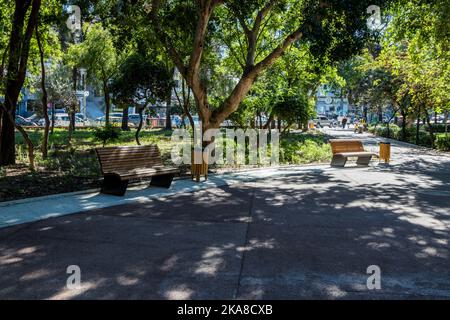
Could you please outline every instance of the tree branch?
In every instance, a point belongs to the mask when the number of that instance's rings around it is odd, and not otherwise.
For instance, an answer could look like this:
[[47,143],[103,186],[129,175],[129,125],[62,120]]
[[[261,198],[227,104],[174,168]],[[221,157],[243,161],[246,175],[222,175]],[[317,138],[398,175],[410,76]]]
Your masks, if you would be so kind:
[[20,61],[18,73],[20,84],[24,81],[29,54],[30,46],[31,39],[37,23],[38,15],[40,8],[41,4],[41,0],[34,0],[32,4],[31,12],[29,17],[26,31],[24,37],[23,41],[23,45],[20,56]]
[[165,47],[181,75],[187,79],[187,69],[184,64],[183,60],[173,44],[170,38],[166,33],[161,27],[158,14],[159,9],[161,0],[152,0],[152,4],[151,9],[149,13],[149,17],[156,31],[156,34],[159,40]]
[[285,51],[291,44],[302,37],[301,27],[285,38],[283,42],[276,48],[264,59],[253,67],[244,72],[242,77],[229,97],[224,102],[220,108],[216,109],[213,113],[211,122],[216,125],[222,123],[226,118],[229,115],[237,109],[242,98],[247,94],[256,78],[260,73],[272,65]]

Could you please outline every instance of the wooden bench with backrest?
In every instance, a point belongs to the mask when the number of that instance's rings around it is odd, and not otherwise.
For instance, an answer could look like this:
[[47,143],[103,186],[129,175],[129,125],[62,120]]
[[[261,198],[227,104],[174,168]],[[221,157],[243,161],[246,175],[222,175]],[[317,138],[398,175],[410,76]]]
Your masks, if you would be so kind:
[[147,145],[145,146],[133,146],[96,148],[96,152],[98,157],[102,173],[104,177],[103,185],[101,191],[103,193],[123,196],[125,194],[129,181],[141,178],[152,177],[150,185],[169,188],[175,174],[179,174],[179,169],[172,167],[164,167],[157,145]]
[[376,153],[365,151],[361,140],[335,139],[331,139],[330,143],[333,155],[331,166],[336,167],[344,167],[346,163],[348,158],[355,157],[357,158],[357,165],[369,165],[370,162],[373,156],[378,157]]

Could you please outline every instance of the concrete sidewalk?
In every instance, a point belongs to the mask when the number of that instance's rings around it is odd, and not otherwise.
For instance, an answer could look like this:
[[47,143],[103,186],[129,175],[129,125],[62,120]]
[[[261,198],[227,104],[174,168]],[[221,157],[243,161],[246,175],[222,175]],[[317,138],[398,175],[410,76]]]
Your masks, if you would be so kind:
[[[67,197],[83,197],[83,208],[104,203],[109,206],[0,229],[0,298],[45,299],[356,299],[381,299],[450,298],[450,212],[449,207],[450,185],[450,159],[447,155],[393,143],[394,161],[390,167],[378,166],[359,168],[332,169],[326,166],[275,169],[215,177],[207,184],[198,185],[187,181],[178,181],[168,193],[163,194],[160,189],[133,190],[125,199],[104,200],[98,195],[71,195]],[[368,290],[366,283],[368,277],[367,268],[376,264],[381,270],[381,290]],[[67,266],[77,265],[81,271],[81,287],[70,290],[66,285],[68,277]],[[367,146],[376,148],[377,139],[367,136],[364,141]],[[59,210],[46,208],[47,212],[60,213],[66,201],[60,199]],[[32,209],[50,204],[44,200],[39,204],[27,203]],[[14,204],[1,209],[14,208]]]
[[25,199],[16,201],[0,202],[0,229],[6,227],[75,213],[119,205],[127,204],[144,203],[164,196],[168,196],[187,192],[191,192],[236,184],[244,182],[291,174],[297,172],[331,170],[327,165],[322,165],[318,166],[291,166],[267,168],[256,169],[225,174],[214,175],[210,175],[208,181],[199,183],[195,183],[189,179],[183,179],[175,180],[170,189],[151,187],[146,183],[136,184],[130,187],[124,197],[120,197],[102,194],[97,190],[92,190]]

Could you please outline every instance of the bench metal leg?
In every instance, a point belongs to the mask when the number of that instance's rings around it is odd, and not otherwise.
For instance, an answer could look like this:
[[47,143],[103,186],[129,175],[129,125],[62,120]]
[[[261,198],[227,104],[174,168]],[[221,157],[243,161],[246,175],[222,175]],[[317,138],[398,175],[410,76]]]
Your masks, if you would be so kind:
[[104,179],[102,188],[101,189],[101,193],[114,195],[119,196],[124,196],[125,193],[128,185],[128,180],[122,180],[119,175],[113,174],[106,174],[108,175],[104,175]]
[[342,156],[338,156],[334,155],[332,159],[331,166],[334,167],[344,167],[346,163],[347,159],[347,158]]
[[152,179],[150,185],[153,186],[168,188],[170,188],[172,182],[174,177],[174,174],[169,174],[167,175],[161,175],[152,177]]
[[357,161],[357,165],[361,165],[368,166],[371,160],[372,156],[369,156],[365,157],[358,157]]

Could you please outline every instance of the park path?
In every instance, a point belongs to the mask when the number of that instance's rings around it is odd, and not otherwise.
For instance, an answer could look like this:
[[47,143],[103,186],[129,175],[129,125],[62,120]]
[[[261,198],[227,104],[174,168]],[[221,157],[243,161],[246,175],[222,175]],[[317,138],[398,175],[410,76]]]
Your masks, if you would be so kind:
[[[180,185],[177,193],[157,194],[150,197],[145,190],[131,191],[137,198],[128,198],[118,205],[90,210],[88,206],[81,212],[0,229],[0,298],[53,299],[378,299],[450,298],[450,216],[449,207],[450,185],[450,157],[444,154],[392,141],[393,160],[390,166],[378,165],[376,161],[369,167],[349,166],[341,170],[326,166],[277,168],[221,178],[199,189],[184,189]],[[381,290],[369,290],[366,285],[368,266],[378,266],[381,271]],[[78,266],[82,272],[80,288],[71,289],[66,286],[68,266]],[[359,136],[367,147],[375,152],[378,139],[367,135]],[[334,130],[328,134],[338,137],[355,137],[351,132]],[[83,202],[95,204],[100,198],[84,195]]]

